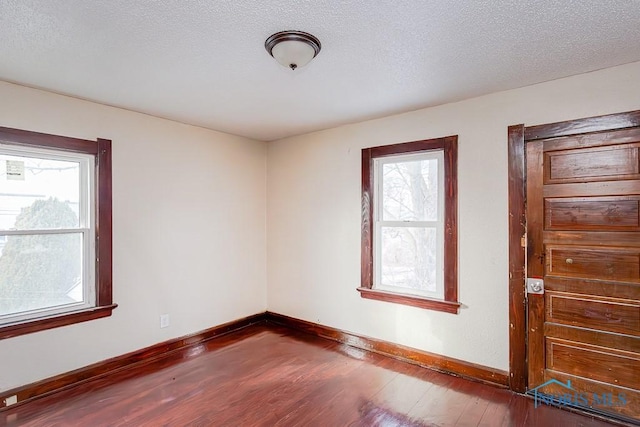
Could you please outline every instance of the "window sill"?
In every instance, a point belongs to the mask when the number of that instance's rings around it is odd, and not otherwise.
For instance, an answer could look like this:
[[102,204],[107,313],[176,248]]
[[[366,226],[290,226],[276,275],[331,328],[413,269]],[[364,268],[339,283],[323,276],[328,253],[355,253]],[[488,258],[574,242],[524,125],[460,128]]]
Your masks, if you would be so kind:
[[96,319],[111,316],[112,312],[117,306],[117,304],[113,304],[105,306],[96,307],[48,317],[25,321],[18,323],[8,324],[4,326],[0,326],[0,340],[36,332],[55,328]]
[[362,287],[356,288],[360,293],[362,298],[370,299],[412,306],[427,309],[455,314],[458,314],[458,310],[461,304],[456,302],[445,301],[432,299],[414,295],[402,294],[385,291],[377,290]]

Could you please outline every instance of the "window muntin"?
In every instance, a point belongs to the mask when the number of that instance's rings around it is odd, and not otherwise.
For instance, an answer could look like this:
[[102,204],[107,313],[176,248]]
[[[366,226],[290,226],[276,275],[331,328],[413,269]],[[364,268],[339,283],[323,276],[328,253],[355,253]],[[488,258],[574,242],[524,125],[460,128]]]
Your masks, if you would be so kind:
[[16,146],[0,143],[0,234],[4,241],[0,253],[0,326],[92,307],[96,306],[95,263],[95,156],[81,153],[62,153],[58,151],[32,147]]

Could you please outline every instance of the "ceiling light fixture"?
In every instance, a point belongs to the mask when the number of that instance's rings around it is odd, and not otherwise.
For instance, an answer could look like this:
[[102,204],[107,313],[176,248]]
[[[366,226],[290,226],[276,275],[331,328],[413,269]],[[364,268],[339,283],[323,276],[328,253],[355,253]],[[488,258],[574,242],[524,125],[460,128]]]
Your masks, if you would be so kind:
[[304,66],[310,62],[321,50],[321,43],[316,37],[308,33],[299,31],[283,31],[274,34],[268,37],[265,42],[265,47],[268,53],[282,65],[293,70]]

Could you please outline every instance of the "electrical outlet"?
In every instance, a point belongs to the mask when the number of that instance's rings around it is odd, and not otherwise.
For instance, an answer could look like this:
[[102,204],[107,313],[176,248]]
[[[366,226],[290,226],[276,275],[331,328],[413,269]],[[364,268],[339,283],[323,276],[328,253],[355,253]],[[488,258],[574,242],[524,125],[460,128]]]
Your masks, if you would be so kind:
[[8,397],[4,400],[5,406],[9,406],[17,403],[17,395],[13,395]]
[[160,328],[166,328],[169,326],[170,322],[169,318],[169,314],[164,314],[160,315]]

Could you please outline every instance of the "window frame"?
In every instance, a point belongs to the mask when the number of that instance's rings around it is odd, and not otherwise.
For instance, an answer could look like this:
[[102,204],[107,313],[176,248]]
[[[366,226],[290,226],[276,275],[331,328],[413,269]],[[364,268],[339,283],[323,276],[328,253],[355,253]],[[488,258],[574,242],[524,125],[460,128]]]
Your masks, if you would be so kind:
[[[436,292],[420,291],[412,292],[408,290],[403,292],[401,287],[384,284],[382,278],[382,256],[381,249],[382,229],[386,227],[403,228],[434,229],[436,234],[436,243],[444,241],[444,154],[442,150],[424,150],[416,153],[400,154],[389,156],[373,158],[374,176],[379,178],[374,183],[373,195],[375,202],[373,212],[373,264],[374,268],[372,289],[382,290],[443,300],[444,296],[444,257],[443,248],[440,244],[436,249],[437,253],[437,263],[436,280],[437,288]],[[436,219],[410,220],[384,220],[384,209],[385,201],[382,200],[385,180],[384,173],[384,165],[399,164],[425,160],[435,160],[437,164],[437,178],[438,194],[436,210]]]
[[95,229],[94,275],[95,279],[95,304],[91,306],[36,318],[26,319],[0,325],[0,340],[17,336],[110,316],[117,305],[113,304],[112,291],[112,171],[111,140],[99,138],[94,141],[48,134],[4,127],[0,127],[0,141],[4,144],[18,147],[27,147],[58,152],[62,155],[69,153],[89,155],[94,158],[94,191]]
[[95,156],[89,154],[47,149],[31,146],[9,144],[0,140],[0,153],[10,156],[78,163],[78,190],[79,202],[78,222],[76,226],[63,228],[34,228],[1,230],[0,233],[5,236],[62,235],[77,234],[81,236],[82,244],[82,270],[83,300],[71,303],[55,305],[28,310],[7,315],[0,315],[0,326],[15,323],[26,322],[34,319],[56,315],[93,307],[95,299],[95,239],[91,239],[95,234]]
[[[458,299],[458,276],[457,185],[457,147],[458,135],[366,148],[362,149],[362,168],[361,172],[362,186],[361,213],[361,285],[357,288],[362,298],[389,302],[457,314],[460,306]],[[374,212],[377,207],[374,193],[376,184],[374,160],[392,156],[415,154],[429,151],[442,151],[444,156],[444,249],[444,299],[437,299],[413,294],[396,292],[374,288],[374,272],[376,267],[374,263]]]

